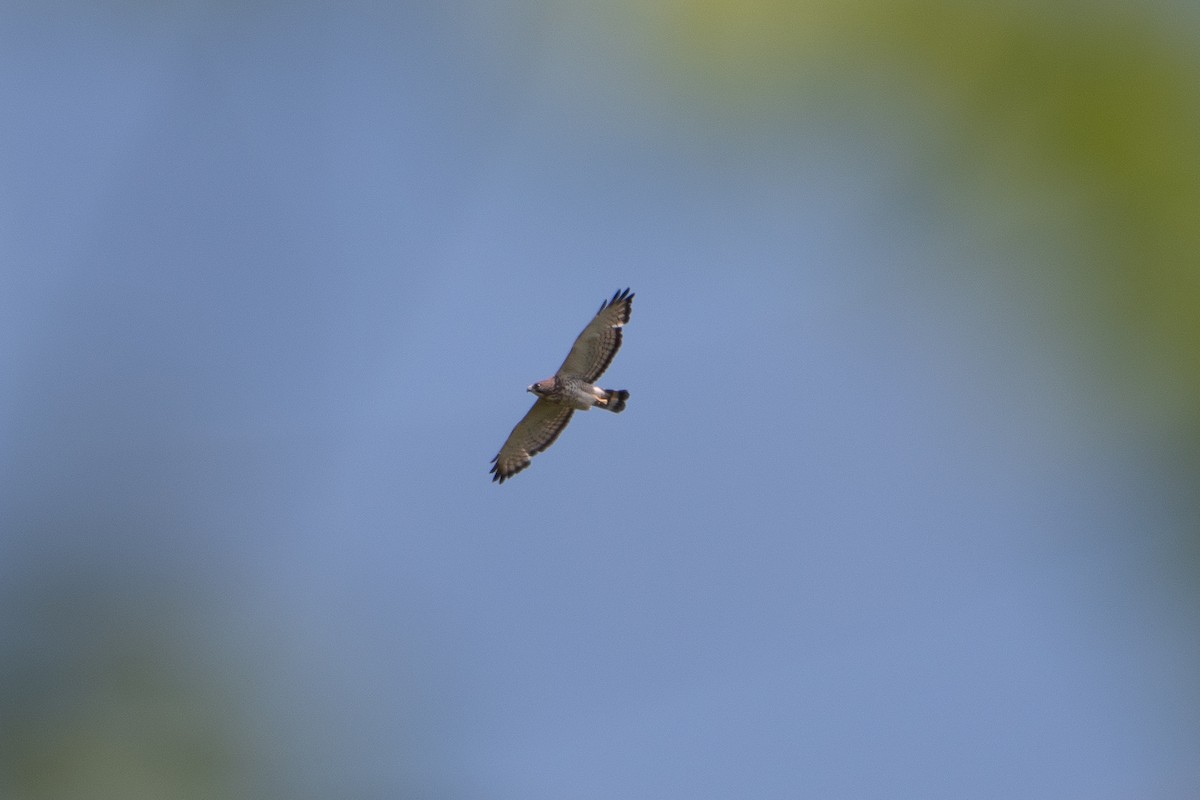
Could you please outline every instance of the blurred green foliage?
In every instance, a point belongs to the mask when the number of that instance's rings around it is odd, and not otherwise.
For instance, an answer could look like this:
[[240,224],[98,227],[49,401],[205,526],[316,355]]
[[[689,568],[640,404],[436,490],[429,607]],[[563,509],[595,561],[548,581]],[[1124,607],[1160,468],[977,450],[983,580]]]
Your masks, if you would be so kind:
[[116,580],[104,571],[86,574],[69,571],[38,583],[34,592],[29,583],[8,592],[0,625],[6,655],[0,667],[0,795],[17,798],[153,800],[244,796],[248,791],[258,796],[275,796],[261,763],[261,748],[251,744],[243,700],[211,668],[224,657],[204,650],[196,635],[201,630],[171,589],[135,580]]
[[936,0],[676,1],[636,10],[675,79],[720,112],[751,119],[821,111],[835,95],[840,113],[853,113],[855,123],[919,133],[914,157],[932,194],[945,193],[957,209],[968,208],[985,230],[1006,226],[1010,239],[1053,243],[1054,254],[1011,266],[1037,289],[1054,290],[1054,312],[1078,328],[1125,405],[1172,431],[1200,432],[1200,75],[1195,21],[1161,5],[977,3]]

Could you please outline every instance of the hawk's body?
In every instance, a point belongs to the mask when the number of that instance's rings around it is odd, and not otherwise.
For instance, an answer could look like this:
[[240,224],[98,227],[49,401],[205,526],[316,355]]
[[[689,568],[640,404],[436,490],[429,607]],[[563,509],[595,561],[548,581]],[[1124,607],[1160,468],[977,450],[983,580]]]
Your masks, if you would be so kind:
[[[570,407],[575,410],[587,410],[596,405],[615,412],[623,410],[628,393],[624,391],[624,397],[620,396],[623,390],[615,392],[602,389],[575,376],[561,376],[557,375],[528,388],[543,399]],[[615,394],[616,398],[610,403]]]
[[529,386],[527,390],[538,396],[538,400],[526,415],[517,425],[493,461],[493,480],[502,482],[529,466],[533,456],[550,446],[566,426],[575,410],[585,411],[595,406],[617,413],[624,410],[630,392],[623,390],[607,390],[596,386],[595,382],[610,364],[622,342],[622,327],[629,321],[634,294],[627,289],[603,303],[595,317],[580,334],[563,364],[554,376]]

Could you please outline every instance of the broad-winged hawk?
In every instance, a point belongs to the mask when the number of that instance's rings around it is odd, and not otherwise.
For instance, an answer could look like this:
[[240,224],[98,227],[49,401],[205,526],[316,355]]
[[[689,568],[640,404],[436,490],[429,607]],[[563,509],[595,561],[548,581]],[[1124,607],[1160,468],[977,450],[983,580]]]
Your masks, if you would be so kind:
[[625,409],[629,393],[625,390],[607,390],[596,386],[595,382],[611,363],[622,342],[622,328],[630,319],[633,293],[627,288],[602,303],[598,313],[579,335],[567,357],[554,376],[526,388],[538,397],[532,408],[515,427],[493,461],[493,480],[502,483],[530,465],[532,457],[549,447],[566,427],[576,409],[585,411],[594,406],[618,413]]

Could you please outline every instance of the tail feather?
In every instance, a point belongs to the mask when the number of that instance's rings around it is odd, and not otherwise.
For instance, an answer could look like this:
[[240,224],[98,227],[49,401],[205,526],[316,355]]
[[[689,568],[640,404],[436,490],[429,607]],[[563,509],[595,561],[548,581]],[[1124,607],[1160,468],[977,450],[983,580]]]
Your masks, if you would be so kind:
[[630,394],[627,390],[605,390],[605,404],[603,407],[614,413],[618,413],[624,410]]

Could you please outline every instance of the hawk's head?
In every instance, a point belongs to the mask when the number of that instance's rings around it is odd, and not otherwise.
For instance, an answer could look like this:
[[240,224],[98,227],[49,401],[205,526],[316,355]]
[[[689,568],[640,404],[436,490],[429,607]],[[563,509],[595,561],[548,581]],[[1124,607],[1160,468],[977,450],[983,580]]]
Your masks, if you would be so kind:
[[555,383],[555,378],[548,378],[527,387],[527,391],[535,394],[540,397],[549,394],[553,391]]

